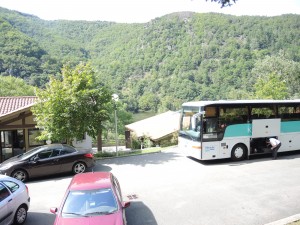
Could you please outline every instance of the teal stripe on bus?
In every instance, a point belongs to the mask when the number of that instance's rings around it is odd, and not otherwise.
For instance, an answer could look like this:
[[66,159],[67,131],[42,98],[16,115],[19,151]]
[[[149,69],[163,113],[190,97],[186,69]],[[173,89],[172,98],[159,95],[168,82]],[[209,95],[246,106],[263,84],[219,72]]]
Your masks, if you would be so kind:
[[285,122],[281,122],[281,133],[297,132],[300,132],[300,121],[283,121]]
[[[229,125],[226,129],[224,135],[224,137],[231,137],[248,136],[252,136],[252,124],[236,124],[234,125]],[[281,122],[281,133],[285,133],[300,132],[300,121],[283,121],[285,122]]]
[[229,125],[225,130],[224,137],[232,137],[247,136],[251,136],[252,134],[252,124],[236,124],[234,125]]

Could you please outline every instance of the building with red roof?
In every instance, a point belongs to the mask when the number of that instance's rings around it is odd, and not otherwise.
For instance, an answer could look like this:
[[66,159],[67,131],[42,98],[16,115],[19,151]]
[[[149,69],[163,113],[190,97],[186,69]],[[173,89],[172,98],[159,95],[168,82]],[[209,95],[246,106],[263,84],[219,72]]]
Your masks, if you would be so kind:
[[[31,107],[35,104],[37,100],[37,96],[10,96],[8,97],[0,97],[0,162],[1,162],[13,156],[17,155],[34,147],[45,144],[45,141],[39,141],[35,139],[39,134],[40,130],[36,126],[37,124],[31,111]],[[92,139],[88,135],[84,135],[85,139],[80,141],[74,141],[73,144],[77,149],[84,148],[92,148]]]

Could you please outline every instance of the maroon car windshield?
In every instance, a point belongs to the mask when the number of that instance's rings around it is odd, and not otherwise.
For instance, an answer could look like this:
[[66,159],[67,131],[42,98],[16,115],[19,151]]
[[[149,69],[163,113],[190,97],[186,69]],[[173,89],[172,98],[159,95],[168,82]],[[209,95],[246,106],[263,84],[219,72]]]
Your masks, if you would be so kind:
[[62,216],[65,217],[81,216],[104,215],[113,213],[118,210],[118,205],[112,190],[113,189],[107,188],[105,189],[90,190],[78,191],[70,191],[67,197],[62,210]]

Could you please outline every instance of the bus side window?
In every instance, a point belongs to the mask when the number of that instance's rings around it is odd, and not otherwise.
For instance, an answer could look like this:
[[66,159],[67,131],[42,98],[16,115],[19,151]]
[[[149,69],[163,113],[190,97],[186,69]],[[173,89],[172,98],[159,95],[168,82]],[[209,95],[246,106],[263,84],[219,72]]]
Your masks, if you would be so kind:
[[224,132],[225,129],[227,125],[225,122],[221,122],[219,125],[219,132]]
[[207,133],[217,132],[215,131],[217,131],[218,123],[217,118],[207,118],[206,121],[206,129]]

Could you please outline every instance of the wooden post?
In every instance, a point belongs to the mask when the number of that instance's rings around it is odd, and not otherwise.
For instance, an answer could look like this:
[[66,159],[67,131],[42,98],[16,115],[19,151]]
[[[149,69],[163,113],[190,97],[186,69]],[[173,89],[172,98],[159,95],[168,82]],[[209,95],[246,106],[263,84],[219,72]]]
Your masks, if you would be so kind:
[[102,129],[100,129],[97,137],[97,146],[98,152],[102,152]]

